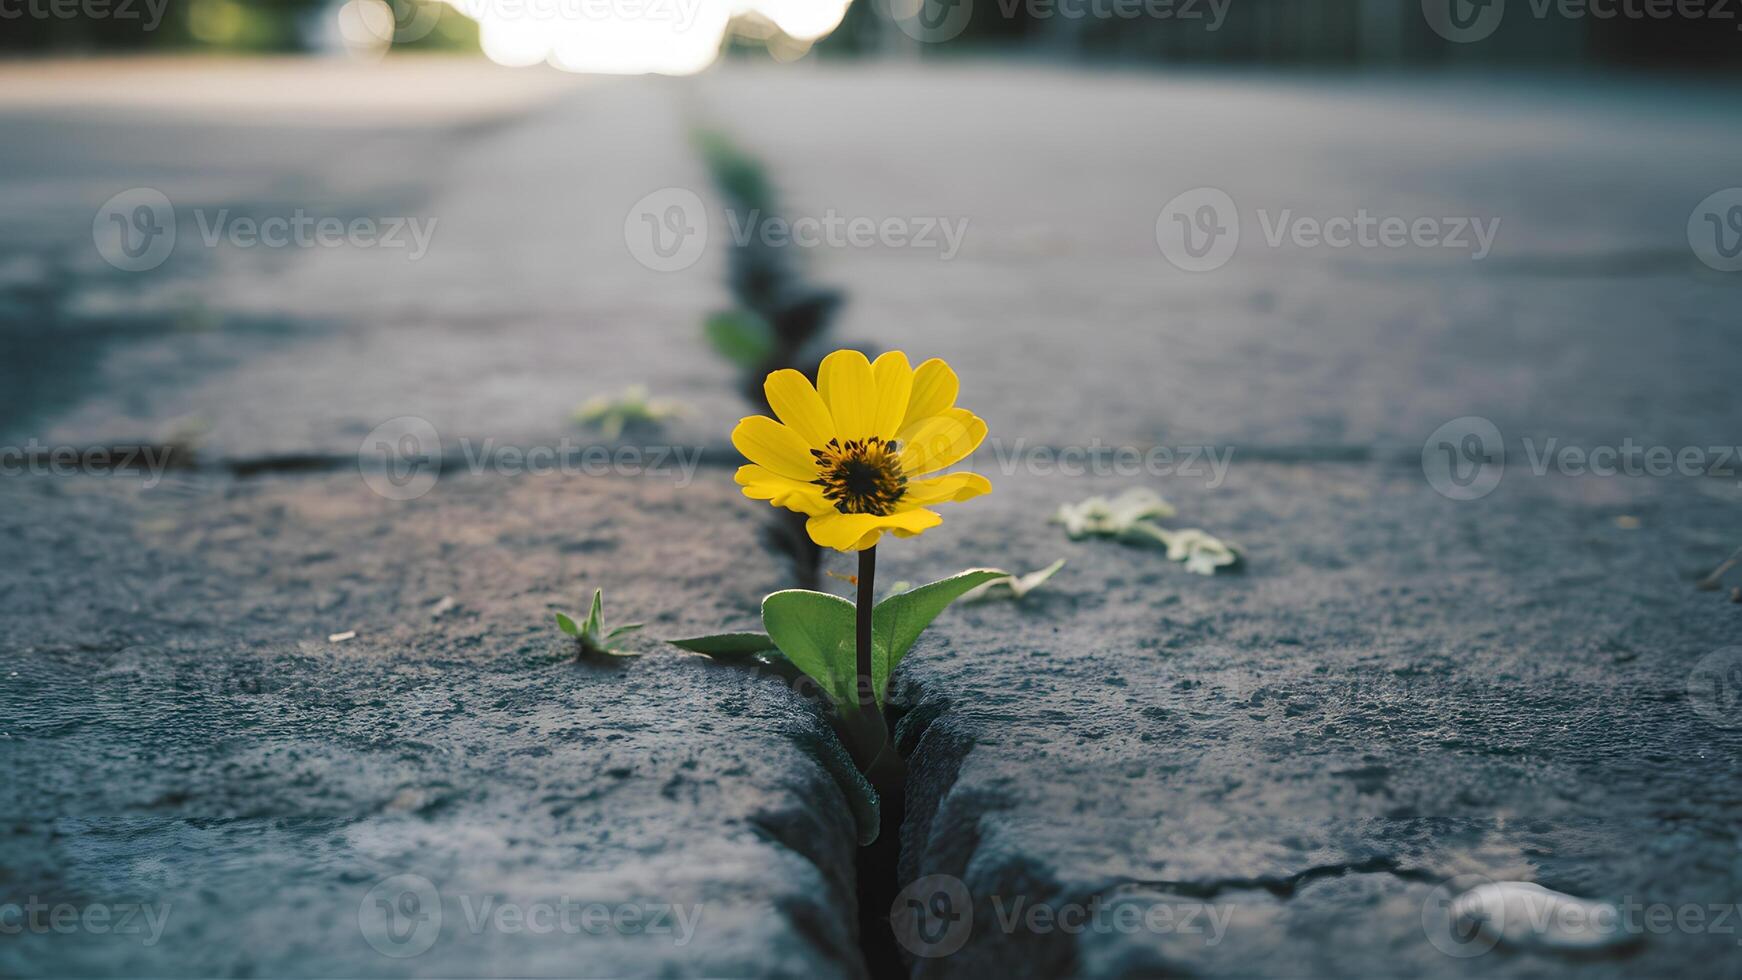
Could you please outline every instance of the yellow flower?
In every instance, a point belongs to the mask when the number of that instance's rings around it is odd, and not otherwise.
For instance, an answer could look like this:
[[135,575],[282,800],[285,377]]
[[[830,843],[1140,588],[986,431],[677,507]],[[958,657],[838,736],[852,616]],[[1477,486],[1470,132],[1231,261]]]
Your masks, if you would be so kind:
[[736,478],[747,496],[808,515],[807,531],[816,544],[846,552],[874,547],[885,530],[908,538],[940,524],[943,518],[927,506],[968,499],[991,491],[987,478],[966,472],[927,477],[967,457],[985,439],[985,421],[954,405],[960,384],[953,370],[941,359],[930,359],[913,370],[903,352],[884,353],[872,364],[859,351],[839,350],[822,360],[816,388],[798,370],[773,371],[765,381],[765,395],[780,421],[759,415],[743,419],[732,432],[732,442],[752,463],[737,470]]

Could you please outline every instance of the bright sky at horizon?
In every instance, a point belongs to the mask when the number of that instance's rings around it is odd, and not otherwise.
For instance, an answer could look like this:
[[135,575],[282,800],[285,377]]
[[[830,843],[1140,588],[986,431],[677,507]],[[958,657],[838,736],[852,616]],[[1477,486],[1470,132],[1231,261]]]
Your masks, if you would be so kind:
[[788,37],[805,45],[828,34],[839,25],[851,0],[446,0],[451,6],[479,24],[482,51],[491,61],[511,67],[547,63],[567,71],[620,74],[655,73],[681,75],[700,71],[716,61],[733,18],[757,15]]

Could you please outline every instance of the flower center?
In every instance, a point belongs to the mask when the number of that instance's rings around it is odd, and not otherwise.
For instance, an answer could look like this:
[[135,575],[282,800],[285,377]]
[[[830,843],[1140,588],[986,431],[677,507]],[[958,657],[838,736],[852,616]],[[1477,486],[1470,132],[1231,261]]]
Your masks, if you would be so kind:
[[826,448],[810,450],[819,464],[819,477],[812,482],[823,488],[823,496],[833,502],[840,513],[861,513],[882,516],[890,514],[906,490],[907,479],[899,462],[898,443],[871,436],[863,440],[850,440],[844,443],[832,438]]

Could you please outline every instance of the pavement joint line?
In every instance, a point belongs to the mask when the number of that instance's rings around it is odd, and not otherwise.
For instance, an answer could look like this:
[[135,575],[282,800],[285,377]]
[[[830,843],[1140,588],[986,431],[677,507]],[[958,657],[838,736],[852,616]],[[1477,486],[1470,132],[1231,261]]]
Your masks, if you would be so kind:
[[1118,888],[1134,886],[1201,900],[1214,899],[1228,892],[1249,891],[1265,891],[1280,899],[1291,899],[1302,886],[1314,881],[1356,874],[1386,874],[1404,881],[1426,884],[1439,884],[1444,878],[1422,870],[1404,867],[1393,858],[1380,855],[1361,861],[1314,866],[1290,875],[1274,877],[1228,878],[1199,881],[1171,881],[1128,879],[1098,890],[1093,894],[1101,895]]

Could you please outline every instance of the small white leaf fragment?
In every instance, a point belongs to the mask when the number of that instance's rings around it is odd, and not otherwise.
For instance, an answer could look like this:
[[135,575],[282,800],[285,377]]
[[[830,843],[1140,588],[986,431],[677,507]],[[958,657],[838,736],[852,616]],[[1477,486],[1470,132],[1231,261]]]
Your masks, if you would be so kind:
[[1188,571],[1203,575],[1214,575],[1217,569],[1232,565],[1237,561],[1237,554],[1230,545],[1200,529],[1192,528],[1174,532],[1162,531],[1166,538],[1168,560],[1183,561]]
[[456,600],[451,596],[444,596],[433,605],[430,610],[430,616],[433,618],[439,618],[454,609],[457,604]]
[[1154,521],[1174,517],[1177,511],[1154,491],[1139,487],[1130,489],[1111,499],[1095,496],[1076,504],[1062,504],[1051,521],[1063,525],[1072,540],[1091,536],[1113,538],[1122,542],[1164,547],[1169,560],[1184,562],[1187,570],[1196,574],[1213,575],[1217,570],[1235,565],[1239,560],[1239,548],[1198,528],[1171,530],[1161,526]]
[[1592,951],[1623,944],[1633,939],[1618,908],[1613,903],[1586,900],[1560,893],[1531,882],[1508,881],[1483,884],[1459,895],[1450,905],[1451,919],[1463,929],[1479,930],[1496,941],[1521,949],[1554,950],[1573,952]]
[[1062,504],[1053,518],[1053,522],[1063,524],[1071,539],[1080,539],[1089,535],[1112,536],[1123,534],[1138,522],[1154,518],[1165,519],[1175,516],[1176,510],[1155,492],[1146,488],[1130,488],[1112,499],[1099,496],[1090,497],[1077,504]]
[[330,634],[327,639],[331,643],[337,643],[347,641],[355,638],[357,635],[357,630],[349,630],[347,631]]
[[1020,600],[1047,581],[1066,564],[1066,560],[1062,558],[1043,568],[1020,576],[1008,576],[988,582],[964,594],[961,601],[974,602],[998,598]]

